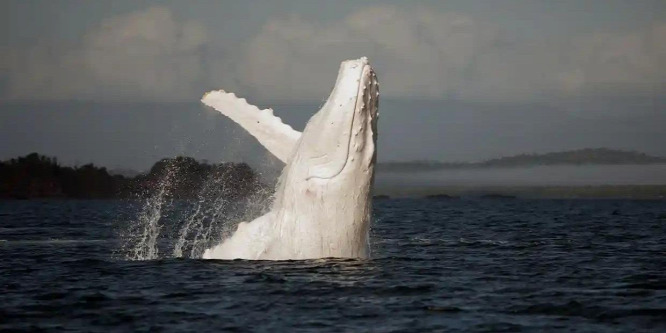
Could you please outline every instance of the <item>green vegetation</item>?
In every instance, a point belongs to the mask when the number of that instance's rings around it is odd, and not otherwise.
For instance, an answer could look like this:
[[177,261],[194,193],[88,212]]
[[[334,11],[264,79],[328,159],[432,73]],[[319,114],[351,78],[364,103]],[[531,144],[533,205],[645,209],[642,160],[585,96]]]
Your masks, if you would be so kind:
[[196,197],[204,186],[208,186],[207,193],[218,193],[233,197],[243,197],[262,189],[262,185],[257,174],[246,163],[229,163],[213,164],[201,163],[190,157],[178,157],[170,159],[162,159],[155,164],[148,173],[130,177],[119,175],[110,175],[106,168],[88,164],[76,167],[61,166],[55,158],[32,153],[26,156],[0,162],[0,198],[19,199],[44,198],[120,198],[139,197],[151,194],[163,184],[168,196],[179,199]]
[[638,152],[615,150],[603,148],[588,149],[584,149],[561,152],[548,153],[544,154],[524,154],[494,159],[476,163],[449,163],[433,161],[421,161],[380,163],[377,171],[397,172],[432,171],[436,170],[453,169],[494,168],[521,167],[525,166],[570,165],[608,165],[631,164],[635,165],[642,164],[655,164],[666,163],[666,158],[652,156]]

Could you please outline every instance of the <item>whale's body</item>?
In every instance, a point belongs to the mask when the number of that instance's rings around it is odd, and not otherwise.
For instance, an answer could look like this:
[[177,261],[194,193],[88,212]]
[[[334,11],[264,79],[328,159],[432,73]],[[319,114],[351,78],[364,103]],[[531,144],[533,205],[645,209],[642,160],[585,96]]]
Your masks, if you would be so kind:
[[366,58],[342,62],[334,89],[326,103],[308,122],[302,133],[294,130],[272,114],[272,110],[260,110],[232,94],[221,91],[208,92],[202,99],[203,103],[216,109],[242,126],[272,153],[286,163],[278,183],[273,203],[268,213],[248,223],[242,222],[234,233],[220,244],[205,251],[203,257],[207,259],[249,259],[276,260],[333,257],[364,258],[369,257],[369,231],[372,209],[371,194],[376,156],[377,125],[379,92],[376,76]]

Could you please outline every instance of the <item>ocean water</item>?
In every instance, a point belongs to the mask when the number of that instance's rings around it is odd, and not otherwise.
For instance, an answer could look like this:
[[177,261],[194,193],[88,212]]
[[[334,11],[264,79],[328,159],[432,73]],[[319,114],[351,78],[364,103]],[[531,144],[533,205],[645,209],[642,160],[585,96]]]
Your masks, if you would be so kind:
[[[266,332],[411,332],[434,331],[494,332],[545,331],[612,332],[666,332],[666,201],[472,199],[466,200],[390,199],[375,201],[375,222],[372,228],[372,260],[325,259],[301,261],[220,261],[169,257],[166,250],[160,260],[127,261],[120,250],[125,222],[135,218],[140,208],[136,203],[121,201],[0,201],[0,331],[41,331],[126,332],[130,331],[199,332],[251,331]],[[158,242],[169,245],[171,234],[164,232]]]

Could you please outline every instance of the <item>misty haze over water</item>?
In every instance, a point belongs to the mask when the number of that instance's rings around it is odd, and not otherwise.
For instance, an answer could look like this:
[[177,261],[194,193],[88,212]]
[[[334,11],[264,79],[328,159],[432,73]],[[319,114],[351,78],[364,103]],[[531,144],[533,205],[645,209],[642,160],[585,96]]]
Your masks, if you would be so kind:
[[562,186],[627,185],[661,185],[666,184],[666,164],[658,164],[656,165],[606,165],[572,166],[541,166],[506,168],[462,169],[453,169],[433,171],[413,172],[378,172],[376,176],[376,186],[399,186],[422,187],[445,186]]

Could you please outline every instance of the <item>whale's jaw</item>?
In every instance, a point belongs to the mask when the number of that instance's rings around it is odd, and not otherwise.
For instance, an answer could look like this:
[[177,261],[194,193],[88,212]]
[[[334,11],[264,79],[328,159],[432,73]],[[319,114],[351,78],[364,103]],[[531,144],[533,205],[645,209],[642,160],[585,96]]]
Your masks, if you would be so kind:
[[269,213],[249,223],[241,223],[235,234],[220,245],[206,251],[203,258],[232,259],[236,258],[276,260],[332,257],[365,258],[369,256],[369,231],[372,209],[371,200],[376,154],[378,103],[379,94],[377,78],[366,58],[346,61],[341,64],[336,84],[326,103],[309,121],[303,132],[295,143],[279,181],[272,209]]

